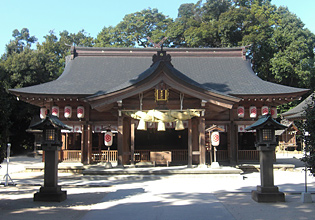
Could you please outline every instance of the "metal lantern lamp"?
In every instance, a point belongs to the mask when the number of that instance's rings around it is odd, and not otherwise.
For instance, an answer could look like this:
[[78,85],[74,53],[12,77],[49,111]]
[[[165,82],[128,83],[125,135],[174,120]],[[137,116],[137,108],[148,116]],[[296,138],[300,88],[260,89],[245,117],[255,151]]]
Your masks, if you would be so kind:
[[40,201],[59,202],[64,201],[67,197],[66,191],[62,191],[60,186],[58,186],[58,151],[62,147],[61,133],[61,129],[71,130],[71,128],[60,121],[58,117],[55,116],[48,113],[45,119],[29,127],[32,129],[43,130],[43,137],[41,145],[45,153],[44,183],[44,186],[41,187],[39,192],[34,194],[34,201]]
[[256,147],[260,152],[260,171],[261,185],[257,186],[257,190],[252,190],[252,199],[258,202],[285,202],[285,197],[284,193],[280,192],[277,186],[274,186],[273,164],[275,148],[278,144],[276,140],[275,134],[275,130],[282,130],[288,127],[279,123],[272,118],[270,114],[262,116],[253,124],[245,128],[245,130],[256,130],[256,139],[257,137]]

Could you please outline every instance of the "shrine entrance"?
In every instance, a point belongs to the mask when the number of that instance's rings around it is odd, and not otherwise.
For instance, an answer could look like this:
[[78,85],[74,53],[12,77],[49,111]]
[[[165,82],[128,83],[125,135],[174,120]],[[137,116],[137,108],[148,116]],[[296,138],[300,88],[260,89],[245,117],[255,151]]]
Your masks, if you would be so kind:
[[[156,165],[185,164],[185,165],[189,164],[189,154],[192,162],[192,131],[189,135],[189,121],[194,120],[200,117],[203,111],[198,109],[177,110],[171,109],[173,110],[154,110],[132,111],[128,110],[122,111],[123,113],[131,118],[131,142],[130,153],[131,157],[130,160],[131,164],[143,162],[149,162]],[[197,140],[198,136],[193,139]]]
[[142,130],[135,130],[135,163],[144,162],[153,162],[157,165],[182,164],[188,164],[188,129],[178,130],[173,129],[175,128],[166,128],[165,131],[159,131],[155,128],[148,128],[146,131]]

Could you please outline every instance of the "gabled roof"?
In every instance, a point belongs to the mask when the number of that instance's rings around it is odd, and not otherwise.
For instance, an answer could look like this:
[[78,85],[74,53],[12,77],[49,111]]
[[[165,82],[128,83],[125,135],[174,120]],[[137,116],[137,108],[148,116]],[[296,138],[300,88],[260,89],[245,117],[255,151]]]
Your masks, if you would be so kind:
[[[63,73],[58,79],[44,84],[17,89],[15,89],[9,91],[18,96],[77,96],[84,97],[108,94],[114,92],[121,90],[134,85],[147,78],[153,73],[154,65],[152,67],[152,55],[156,53],[156,48],[96,48],[72,47],[72,59],[67,64]],[[281,95],[286,94],[291,97],[296,98],[309,90],[280,85],[264,81],[255,75],[251,68],[251,64],[244,56],[245,48],[168,48],[164,50],[171,56],[171,61],[168,67],[174,75],[191,85],[218,94],[228,96],[240,97],[244,95]]]
[[72,130],[70,129],[72,128],[60,121],[58,117],[50,114],[47,114],[46,118],[45,118],[38,122],[30,126],[31,129],[37,129],[41,130],[47,126],[52,125],[50,126],[56,127],[60,129]]
[[269,115],[264,115],[262,116],[255,122],[251,125],[245,128],[246,131],[253,130],[257,129],[258,128],[264,127],[266,125],[270,126],[271,125],[277,130],[285,129],[288,127],[282,124],[281,124],[272,118],[271,115],[267,114]]
[[308,105],[312,104],[313,100],[314,93],[313,93],[309,96],[299,104],[295,107],[282,114],[283,117],[290,120],[297,120],[305,118],[305,110],[308,106]]

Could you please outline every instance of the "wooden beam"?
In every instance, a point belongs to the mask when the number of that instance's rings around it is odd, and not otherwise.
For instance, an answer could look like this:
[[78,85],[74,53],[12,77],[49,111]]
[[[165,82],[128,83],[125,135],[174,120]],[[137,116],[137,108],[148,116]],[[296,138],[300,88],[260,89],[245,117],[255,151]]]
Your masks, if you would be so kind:
[[191,119],[189,120],[188,121],[188,166],[186,167],[191,168],[192,166],[192,119]]

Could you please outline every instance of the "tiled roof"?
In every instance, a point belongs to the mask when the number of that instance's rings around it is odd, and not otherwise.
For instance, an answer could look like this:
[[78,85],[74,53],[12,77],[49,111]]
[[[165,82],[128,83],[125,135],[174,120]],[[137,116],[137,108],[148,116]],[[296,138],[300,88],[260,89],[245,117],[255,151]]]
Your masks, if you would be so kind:
[[[137,48],[133,51],[129,48],[77,48],[73,53],[74,59],[70,60],[63,73],[57,80],[39,85],[11,90],[14,93],[64,95],[78,95],[89,96],[95,94],[104,94],[122,89],[138,82],[150,75],[154,66],[150,67],[152,64],[152,55],[154,55],[157,49],[141,49]],[[244,59],[242,48],[216,49],[206,49],[165,49],[172,58],[170,67],[171,71],[181,77],[186,81],[207,90],[227,95],[258,95],[281,94],[287,94],[308,91],[303,89],[284,86],[268,82],[262,80],[253,73],[250,62]]]
[[292,120],[299,119],[303,118],[305,113],[305,109],[309,106],[308,105],[312,104],[312,99],[314,95],[314,93],[313,93],[304,100],[299,104],[295,107],[291,109],[284,113],[282,113],[282,116],[284,116],[284,118]]

